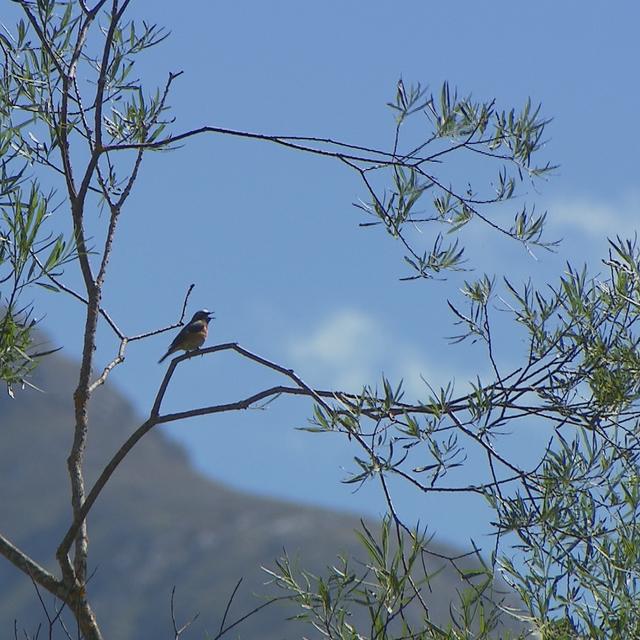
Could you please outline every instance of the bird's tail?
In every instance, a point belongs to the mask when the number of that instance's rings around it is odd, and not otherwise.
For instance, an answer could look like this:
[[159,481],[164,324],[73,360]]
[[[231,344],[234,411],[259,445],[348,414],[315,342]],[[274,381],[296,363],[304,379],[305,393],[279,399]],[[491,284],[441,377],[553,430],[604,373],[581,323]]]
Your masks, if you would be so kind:
[[158,364],[162,363],[172,352],[171,350],[168,350],[162,357],[158,362]]

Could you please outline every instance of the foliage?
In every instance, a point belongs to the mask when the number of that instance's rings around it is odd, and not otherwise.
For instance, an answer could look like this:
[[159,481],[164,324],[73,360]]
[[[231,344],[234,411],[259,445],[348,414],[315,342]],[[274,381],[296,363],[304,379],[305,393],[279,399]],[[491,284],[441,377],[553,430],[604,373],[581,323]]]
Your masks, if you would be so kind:
[[[399,476],[423,492],[473,492],[487,500],[494,511],[497,540],[492,557],[501,574],[518,593],[524,607],[521,612],[511,612],[547,637],[606,639],[638,636],[639,596],[637,570],[639,560],[638,519],[640,515],[638,413],[639,332],[640,250],[635,241],[612,240],[606,278],[589,277],[586,268],[577,270],[569,266],[557,286],[541,291],[529,284],[517,287],[505,279],[505,288],[512,298],[500,298],[528,341],[519,365],[505,373],[495,355],[498,345],[492,335],[492,302],[497,296],[494,281],[486,277],[466,285],[467,311],[451,305],[463,330],[457,340],[481,340],[496,379],[486,384],[478,380],[468,396],[454,398],[449,385],[419,407],[402,403],[402,391],[384,380],[382,397],[367,387],[358,397],[341,396],[331,410],[316,408],[314,431],[343,431],[359,443],[366,455],[358,458],[352,481],[378,480],[387,496],[390,513],[401,524],[387,490],[387,478]],[[550,440],[539,458],[534,457],[525,469],[502,454],[509,432],[544,428]],[[477,445],[484,450],[487,460],[487,479],[470,484],[465,476],[458,485],[448,480]]]
[[[361,226],[383,225],[391,236],[401,240],[406,253],[404,258],[412,273],[403,280],[429,278],[448,270],[464,269],[464,248],[459,239],[447,240],[451,236],[457,236],[471,221],[476,220],[526,245],[551,248],[558,243],[544,239],[543,232],[547,213],[537,214],[525,205],[516,211],[511,226],[496,221],[490,210],[519,196],[518,186],[524,181],[546,176],[556,168],[549,163],[535,164],[534,158],[544,144],[543,134],[548,121],[540,117],[540,107],[534,108],[528,100],[521,110],[499,111],[493,101],[478,101],[469,96],[461,98],[444,83],[438,96],[429,93],[418,84],[406,87],[402,79],[398,82],[395,100],[388,103],[395,116],[395,137],[390,160],[364,166],[345,159],[346,163],[358,170],[367,189],[370,200],[357,205],[368,215],[379,220]],[[414,247],[407,230],[422,223],[435,223],[445,230],[436,234],[430,251],[420,253]],[[414,119],[426,119],[432,133],[425,139],[410,142],[403,151],[401,127],[413,124]],[[488,187],[476,188],[469,180],[469,167],[463,163],[482,158],[481,173]],[[425,216],[423,206],[424,195],[429,193],[434,214]],[[378,173],[383,174],[382,183],[389,175],[391,188],[375,189]],[[450,181],[460,174],[459,166],[464,167],[459,181],[467,185],[463,188]]]
[[300,611],[293,619],[311,624],[322,636],[344,640],[367,638],[419,638],[438,640],[454,640],[471,637],[480,640],[496,637],[498,630],[505,640],[516,636],[500,625],[500,605],[505,597],[495,589],[491,568],[485,565],[477,550],[471,555],[476,562],[458,570],[463,585],[458,594],[458,602],[451,602],[450,621],[446,626],[435,624],[429,609],[430,592],[438,588],[438,570],[431,571],[427,568],[429,539],[419,530],[403,529],[388,516],[383,519],[378,533],[372,532],[363,521],[362,530],[356,532],[366,556],[366,561],[359,563],[345,557],[339,557],[338,562],[329,568],[328,576],[317,576],[297,568],[287,555],[277,561],[275,570],[265,569],[277,586],[290,594]]
[[[31,159],[24,149],[24,142],[28,137],[32,145],[37,143],[28,126],[38,119],[37,115],[24,115],[24,86],[31,86],[29,77],[18,71],[13,64],[14,47],[4,35],[0,40],[0,46],[4,55],[4,62],[0,76],[0,309],[0,380],[6,383],[9,394],[13,394],[12,385],[28,384],[27,375],[35,364],[35,359],[44,353],[34,350],[32,330],[36,323],[33,307],[28,303],[21,303],[21,298],[28,287],[35,285],[55,289],[48,280],[47,273],[57,273],[61,266],[73,258],[74,246],[62,233],[56,234],[48,229],[47,220],[53,209],[54,193],[44,191],[37,180],[30,176]],[[35,108],[32,102],[27,110],[32,112]]]

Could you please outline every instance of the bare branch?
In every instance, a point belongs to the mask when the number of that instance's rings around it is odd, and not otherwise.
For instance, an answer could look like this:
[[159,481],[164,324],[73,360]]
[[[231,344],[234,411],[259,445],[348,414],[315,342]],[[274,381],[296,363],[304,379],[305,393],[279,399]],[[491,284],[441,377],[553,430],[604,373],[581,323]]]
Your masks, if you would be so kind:
[[269,606],[277,602],[290,600],[290,596],[279,596],[271,598],[252,609],[219,631],[216,635],[211,638],[211,640],[218,640],[231,630],[255,614]]
[[199,616],[199,613],[197,613],[188,621],[181,626],[179,628],[176,621],[175,612],[175,594],[176,588],[174,585],[172,588],[170,602],[170,610],[172,623],[174,634],[174,640],[179,640],[180,636],[196,621]]
[[[179,320],[171,325],[165,327],[129,337],[117,332],[121,340],[116,357],[109,363],[105,367],[100,377],[93,382],[88,389],[91,394],[96,388],[105,383],[108,376],[113,369],[125,360],[125,353],[127,345],[131,342],[138,341],[176,328],[180,326],[184,323],[184,317],[188,300],[191,293],[195,285],[191,283],[185,296],[181,313]],[[107,317],[106,312],[100,311]]]
[[93,393],[94,390],[106,382],[107,377],[111,371],[125,360],[125,352],[128,342],[128,338],[123,338],[119,347],[117,356],[105,366],[102,373],[89,387],[89,393]]
[[0,554],[8,560],[21,571],[37,583],[65,602],[69,595],[69,588],[42,567],[14,545],[6,538],[0,534]]
[[131,435],[109,461],[78,509],[74,513],[74,521],[59,546],[56,554],[60,562],[66,558],[71,545],[98,496],[115,470],[140,439],[156,425],[194,416],[249,408],[254,403],[269,396],[279,393],[274,389],[256,394],[238,402],[210,407],[204,409],[163,416],[159,415],[161,404],[176,367],[179,363],[190,358],[220,351],[232,350],[243,356],[268,368],[280,372],[295,382],[302,391],[331,413],[331,408],[319,393],[304,383],[294,371],[270,361],[245,349],[236,343],[227,343],[198,351],[186,353],[173,359],[162,381],[148,419]]
[[243,580],[242,576],[238,580],[229,598],[228,598],[224,613],[220,624],[219,633],[222,633],[225,625],[230,608],[241,584]]
[[[186,139],[207,133],[219,134],[256,140],[271,142],[281,146],[313,154],[359,162],[392,166],[407,166],[407,163],[401,160],[396,160],[391,152],[384,151],[361,146],[344,143],[325,138],[264,134],[212,126],[204,126],[178,134],[166,137],[161,140],[144,143],[128,143],[107,145],[103,148],[103,152],[164,148]],[[315,143],[338,147],[339,149],[334,151],[312,146]],[[340,148],[360,151],[358,155],[340,150]],[[421,160],[427,160],[424,158],[412,159],[412,164]]]
[[[38,256],[34,252],[30,252],[33,258],[46,276],[55,286],[84,304],[88,305],[87,299],[80,294],[65,285],[55,276],[49,271],[45,269]],[[114,332],[121,340],[125,339],[124,335],[110,316],[106,310],[100,307],[99,312]]]

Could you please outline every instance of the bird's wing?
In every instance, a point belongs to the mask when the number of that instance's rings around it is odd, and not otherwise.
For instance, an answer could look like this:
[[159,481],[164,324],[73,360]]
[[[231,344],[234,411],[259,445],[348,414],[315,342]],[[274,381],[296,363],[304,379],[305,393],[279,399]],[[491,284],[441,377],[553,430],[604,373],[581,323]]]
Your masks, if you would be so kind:
[[175,347],[180,344],[184,338],[190,331],[188,326],[182,328],[180,332],[179,332],[171,343],[169,347],[169,352]]
[[203,320],[198,320],[198,321],[191,323],[184,328],[181,333],[196,333],[200,332],[205,328],[206,324]]

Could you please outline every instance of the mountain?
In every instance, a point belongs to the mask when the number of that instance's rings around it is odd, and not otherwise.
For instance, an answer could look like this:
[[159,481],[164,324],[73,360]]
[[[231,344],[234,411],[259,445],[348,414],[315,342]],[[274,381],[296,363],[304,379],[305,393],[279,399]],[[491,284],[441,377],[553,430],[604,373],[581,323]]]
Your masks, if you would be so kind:
[[[170,613],[170,593],[175,585],[176,620],[182,623],[197,613],[201,614],[183,638],[215,637],[229,596],[240,577],[244,580],[230,612],[230,621],[263,602],[260,594],[270,593],[261,566],[272,566],[285,548],[290,556],[299,556],[305,568],[321,573],[341,553],[364,556],[352,533],[360,526],[358,517],[244,494],[203,477],[191,467],[185,452],[156,429],[144,437],[114,475],[89,517],[91,581],[88,588],[105,639],[141,640],[173,637]],[[72,439],[73,417],[72,393],[77,376],[78,364],[57,354],[44,359],[32,380],[43,392],[28,391],[0,399],[0,528],[4,535],[57,575],[54,551],[70,521],[69,486],[65,463]],[[108,384],[95,393],[91,407],[91,421],[86,460],[86,483],[89,488],[108,459],[141,421],[128,400]],[[13,637],[14,621],[31,636],[46,617],[31,581],[0,557],[0,637]],[[312,629],[284,620],[289,612],[276,604],[251,617],[226,637],[272,639],[314,637]],[[446,619],[449,603],[462,584],[452,570],[446,566],[429,596],[429,606],[436,619]],[[455,550],[436,544],[433,549],[443,554],[455,554]],[[44,603],[53,611],[52,599],[44,593]]]

